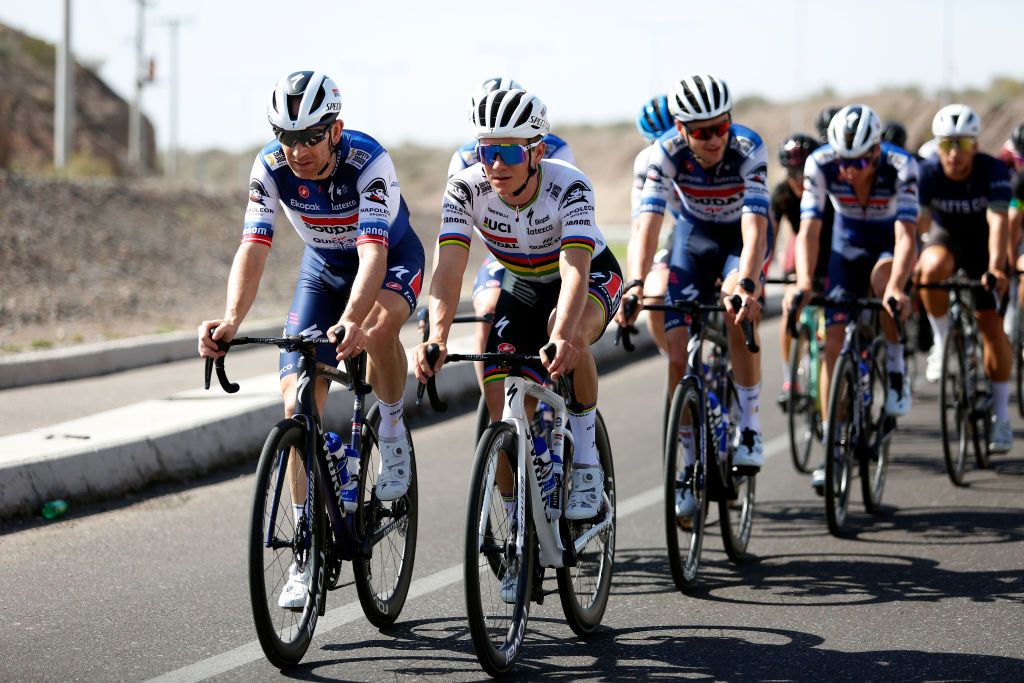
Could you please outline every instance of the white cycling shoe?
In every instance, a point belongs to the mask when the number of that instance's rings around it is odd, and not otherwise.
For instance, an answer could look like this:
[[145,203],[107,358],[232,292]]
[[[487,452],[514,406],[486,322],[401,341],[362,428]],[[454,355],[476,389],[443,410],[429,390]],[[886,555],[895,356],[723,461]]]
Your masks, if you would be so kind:
[[885,411],[888,415],[898,417],[906,415],[910,411],[912,400],[911,402],[910,384],[903,373],[889,372],[889,387],[886,393]]
[[377,498],[382,501],[391,501],[399,499],[407,493],[411,478],[411,470],[410,447],[407,435],[403,435],[393,440],[379,439],[379,445],[381,460],[381,467],[375,487]]
[[1012,448],[1013,438],[1013,430],[1009,420],[1000,420],[994,416],[992,418],[992,425],[991,440],[989,444],[989,450],[994,454],[1000,454],[1009,452]]
[[565,513],[566,518],[573,521],[585,520],[595,517],[599,512],[603,504],[604,490],[604,472],[600,466],[586,466],[574,465],[572,473],[572,488],[568,498],[568,502]]
[[515,604],[518,592],[518,567],[511,566],[506,568],[505,574],[502,579],[502,583],[499,591],[499,595],[502,601],[507,604]]
[[927,356],[926,361],[925,375],[926,379],[929,383],[937,383],[942,377],[941,367],[942,359],[942,351],[937,343],[932,346]]
[[311,572],[308,563],[300,572],[297,565],[294,561],[289,568],[288,580],[283,588],[278,600],[279,607],[286,609],[298,609],[303,607],[307,599],[311,578]]
[[736,434],[736,448],[732,462],[733,467],[760,468],[764,465],[764,454],[761,434],[753,429],[743,429]]
[[676,490],[676,517],[682,519],[690,519],[698,512],[698,505],[697,500],[693,493],[692,488],[688,486]]

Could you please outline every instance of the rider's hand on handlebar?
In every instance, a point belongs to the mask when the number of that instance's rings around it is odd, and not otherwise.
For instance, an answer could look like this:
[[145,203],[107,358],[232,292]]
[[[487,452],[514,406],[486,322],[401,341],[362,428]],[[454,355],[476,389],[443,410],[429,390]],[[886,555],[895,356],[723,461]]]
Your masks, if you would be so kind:
[[[888,285],[882,299],[886,309],[894,319],[898,313],[899,318],[904,321],[908,319],[911,311],[911,303],[907,294],[900,288],[895,288]],[[889,302],[892,297],[898,302],[898,311],[893,311],[890,306]]]
[[[725,306],[727,315],[735,315],[735,319],[736,323],[747,321],[754,323],[758,322],[761,317],[761,306],[756,296],[756,292],[753,294],[749,293],[741,287],[738,284],[731,295],[723,297],[723,305]],[[734,314],[729,299],[735,295],[740,296],[742,302],[740,310]]]
[[216,358],[225,355],[226,351],[222,351],[218,348],[217,341],[230,342],[237,333],[238,324],[224,320],[205,320],[198,326],[198,352],[201,357]]
[[[1009,284],[1009,282],[1005,274],[1002,270],[988,270],[982,277],[982,282],[987,284],[988,279],[994,278],[995,282],[995,295],[997,300],[1006,294]],[[987,287],[985,288],[991,291],[991,288]]]
[[559,377],[575,369],[580,357],[580,353],[568,340],[552,337],[549,342],[556,345],[556,351],[554,359],[549,359],[544,353],[540,353],[543,365],[550,375],[552,380],[558,380]]
[[[336,357],[338,361],[342,361],[349,357],[356,356],[366,348],[367,336],[359,323],[343,319],[326,330],[330,342],[337,344],[337,350]],[[338,328],[344,329],[340,343],[338,337]]]
[[[421,383],[425,383],[429,377],[435,376],[441,369],[447,356],[447,350],[445,342],[437,340],[431,340],[420,344],[415,348],[414,355],[414,369],[417,380]],[[426,356],[426,350],[429,344],[437,345],[440,353],[434,366],[432,367],[428,364]]]

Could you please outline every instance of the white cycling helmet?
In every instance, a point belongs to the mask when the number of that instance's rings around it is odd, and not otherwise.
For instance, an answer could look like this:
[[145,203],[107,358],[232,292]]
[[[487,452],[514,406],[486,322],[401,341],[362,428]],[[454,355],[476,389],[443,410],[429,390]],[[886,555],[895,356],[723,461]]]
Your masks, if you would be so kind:
[[274,128],[289,131],[302,130],[315,126],[331,123],[338,118],[341,110],[341,98],[339,89],[334,81],[321,72],[307,70],[294,72],[280,79],[274,88],[268,108],[268,118]]
[[529,139],[546,136],[550,131],[546,107],[539,98],[521,89],[493,90],[478,102],[472,113],[472,121],[478,139],[499,138],[522,138]]
[[878,116],[868,105],[854,104],[842,108],[832,118],[827,131],[828,142],[840,158],[856,158],[864,156],[881,141],[882,125]]
[[673,84],[669,91],[668,100],[669,111],[675,119],[684,122],[712,119],[731,111],[732,103],[730,92],[724,80],[709,74],[688,76]]
[[968,105],[958,104],[952,104],[944,107],[937,112],[932,122],[932,134],[936,137],[978,137],[981,132],[981,123],[980,118]]
[[480,100],[488,94],[497,90],[507,90],[518,89],[525,90],[525,88],[513,79],[501,77],[494,77],[485,80],[471,97],[469,110],[471,121],[473,117],[473,112],[476,108]]

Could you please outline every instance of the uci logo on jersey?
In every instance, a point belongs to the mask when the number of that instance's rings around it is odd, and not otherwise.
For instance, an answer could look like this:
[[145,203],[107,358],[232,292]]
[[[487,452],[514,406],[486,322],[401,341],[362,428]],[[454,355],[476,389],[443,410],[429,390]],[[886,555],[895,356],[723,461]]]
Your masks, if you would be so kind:
[[485,229],[492,230],[496,232],[507,233],[511,233],[511,224],[506,222],[496,221],[491,220],[488,216],[483,219],[483,226]]

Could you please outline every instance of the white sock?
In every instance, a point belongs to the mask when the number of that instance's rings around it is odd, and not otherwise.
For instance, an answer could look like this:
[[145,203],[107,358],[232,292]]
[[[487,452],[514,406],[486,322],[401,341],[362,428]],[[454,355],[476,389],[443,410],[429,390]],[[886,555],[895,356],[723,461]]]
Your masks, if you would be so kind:
[[944,347],[944,343],[950,327],[950,320],[948,315],[944,315],[937,317],[927,315],[933,334],[933,342],[940,354]]
[[758,409],[758,402],[760,387],[759,383],[751,387],[744,387],[739,385],[735,385],[740,406],[740,430],[751,429],[759,433],[761,432]]
[[679,435],[683,451],[684,463],[685,467],[693,467],[696,460],[695,446],[692,425],[680,425],[679,431]]
[[886,341],[886,371],[890,373],[904,374],[905,370],[905,364],[903,344],[896,342],[892,342]]
[[1008,406],[1009,400],[1010,385],[1009,381],[997,382],[993,381],[991,384],[993,399],[993,406],[996,417],[1000,420],[1009,421],[1009,410]]
[[593,404],[580,413],[569,412],[569,422],[574,441],[574,453],[573,458],[574,466],[587,466],[591,467],[598,466],[599,462],[596,444],[596,404]]
[[783,359],[782,364],[782,372],[783,382],[787,383],[791,382],[791,364]]
[[400,397],[396,403],[386,403],[382,400],[378,400],[378,404],[381,418],[378,433],[380,439],[389,441],[393,441],[405,435],[406,431],[403,419],[403,410],[404,398]]
[[304,504],[293,504],[293,508],[294,520],[297,527],[302,516],[304,512]]

